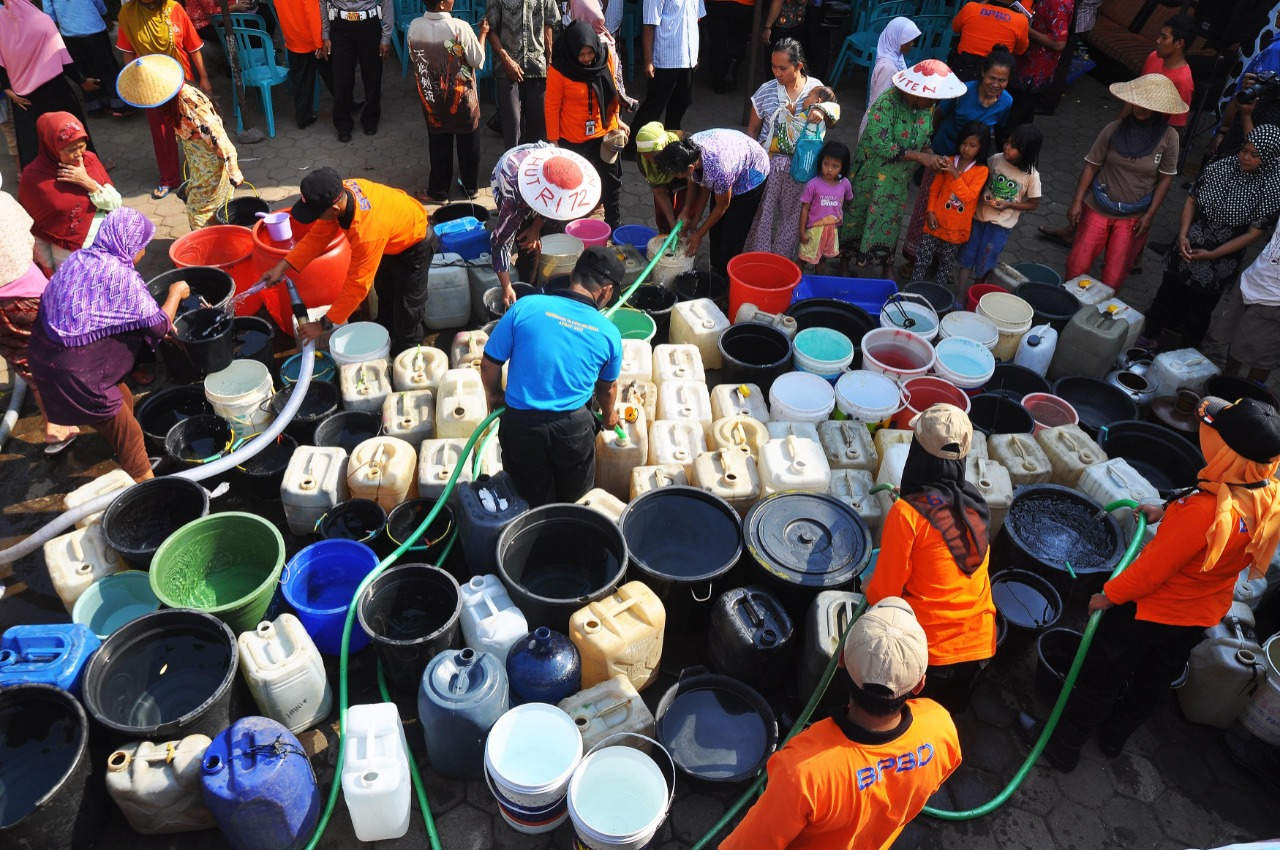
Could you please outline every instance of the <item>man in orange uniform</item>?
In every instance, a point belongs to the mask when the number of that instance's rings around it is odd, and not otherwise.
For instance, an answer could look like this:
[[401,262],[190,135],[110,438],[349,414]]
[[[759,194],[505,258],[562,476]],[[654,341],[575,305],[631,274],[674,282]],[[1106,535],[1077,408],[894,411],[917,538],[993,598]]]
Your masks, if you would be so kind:
[[868,603],[898,595],[910,601],[928,638],[929,658],[928,682],[922,695],[936,700],[954,714],[966,709],[977,675],[996,651],[995,611],[989,578],[988,508],[981,494],[965,478],[966,459],[972,440],[972,425],[963,411],[953,405],[933,405],[917,417],[897,499],[884,522],[880,554],[874,574],[865,589]]
[[[1165,520],[1135,562],[1090,599],[1089,611],[1105,611],[1060,722],[1043,753],[1051,765],[1064,773],[1075,769],[1087,739],[1101,726],[1100,749],[1109,757],[1119,756],[1129,736],[1152,714],[1186,664],[1191,649],[1204,639],[1204,628],[1217,624],[1229,609],[1238,575],[1247,566],[1253,579],[1265,574],[1280,539],[1280,485],[1274,477],[1280,464],[1280,414],[1271,406],[1248,398],[1234,404],[1208,396],[1199,405],[1199,438],[1206,465],[1199,473],[1198,490],[1163,509],[1143,506],[1150,521]],[[1038,739],[1044,726],[1025,712],[1018,717],[1018,730],[1030,743]]]
[[868,609],[851,627],[842,651],[842,668],[837,674],[851,697],[846,712],[815,723],[769,759],[767,789],[732,834],[719,847],[724,850],[885,850],[961,762],[957,731],[947,711],[929,699],[908,699],[923,689],[928,653],[925,634],[906,601],[891,597]]
[[292,93],[297,124],[300,129],[304,129],[316,120],[314,92],[317,74],[332,95],[333,79],[329,60],[322,56],[322,40],[319,4],[313,0],[275,0],[274,6],[286,48],[290,89]]
[[289,269],[300,271],[326,251],[334,236],[343,231],[351,247],[350,263],[340,294],[321,321],[299,324],[299,341],[314,340],[337,324],[345,323],[364,301],[373,286],[379,301],[377,321],[390,332],[393,355],[421,343],[426,333],[427,274],[432,256],[426,212],[423,205],[401,190],[363,179],[341,179],[337,172],[324,166],[308,174],[301,182],[301,199],[292,207],[291,216],[302,224],[316,223],[289,254],[260,278],[261,283],[276,283]]

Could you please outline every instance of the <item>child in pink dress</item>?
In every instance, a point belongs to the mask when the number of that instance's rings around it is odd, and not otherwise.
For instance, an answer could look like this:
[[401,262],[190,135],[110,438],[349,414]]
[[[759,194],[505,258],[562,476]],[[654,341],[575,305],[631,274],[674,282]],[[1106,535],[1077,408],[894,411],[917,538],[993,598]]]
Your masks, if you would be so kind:
[[837,141],[827,141],[819,156],[819,173],[806,184],[801,196],[799,260],[802,266],[812,264],[818,274],[822,273],[825,258],[839,256],[839,247],[837,233],[843,217],[843,205],[854,197],[848,175],[850,167],[850,151],[846,145]]

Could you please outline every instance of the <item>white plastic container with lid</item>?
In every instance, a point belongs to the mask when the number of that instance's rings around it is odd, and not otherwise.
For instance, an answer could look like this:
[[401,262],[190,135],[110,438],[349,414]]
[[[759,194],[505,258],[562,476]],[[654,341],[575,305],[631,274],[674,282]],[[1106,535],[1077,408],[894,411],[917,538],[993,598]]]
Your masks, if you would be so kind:
[[1049,458],[1031,434],[993,434],[988,437],[987,445],[990,458],[998,462],[1008,471],[1010,479],[1014,486],[1019,486],[1049,482],[1054,477],[1054,470]]
[[[625,501],[606,490],[598,487],[590,490],[579,499],[576,504],[592,508],[607,517],[612,521],[618,523],[627,506]],[[627,486],[630,487],[630,477],[628,476]]]
[[713,421],[736,416],[750,417],[760,422],[768,422],[770,417],[765,395],[757,384],[722,384],[713,388],[710,393]]
[[202,764],[205,751],[212,742],[208,735],[194,734],[180,739],[162,742],[141,741],[123,744],[108,756],[105,780],[108,793],[135,832],[147,835],[179,833],[212,828],[216,823],[203,795]]
[[1013,501],[1013,485],[1008,472],[999,462],[985,457],[978,457],[971,454],[966,459],[966,481],[974,485],[987,503],[989,511],[989,538],[994,540],[1002,527]]
[[769,325],[776,328],[789,338],[794,339],[799,330],[797,322],[794,318],[783,313],[771,313],[760,310],[756,305],[749,303],[744,303],[739,306],[737,313],[733,318],[733,324],[750,323],[757,323]]
[[[417,475],[419,497],[439,498],[459,461],[466,442],[466,438],[427,439],[420,444]],[[480,474],[493,475],[502,470],[498,441],[495,437],[486,448],[480,466]],[[460,484],[473,480],[472,470],[474,456],[479,447],[478,442],[456,482]]]
[[129,569],[118,553],[108,545],[100,523],[86,528],[78,529],[54,538],[43,545],[43,554],[52,584],[68,613],[71,613],[77,600],[89,586],[108,575]]
[[688,421],[700,424],[705,432],[709,430],[714,419],[709,392],[705,383],[696,381],[686,381],[668,380],[660,384],[658,392],[658,419],[663,420]]
[[1030,329],[1034,316],[1033,308],[1023,299],[1010,293],[992,292],[985,295],[979,300],[977,313],[991,320],[996,327],[999,334],[999,341],[991,353],[998,359],[1008,361],[1013,359],[1022,336]]
[[329,338],[329,355],[338,366],[372,360],[390,358],[390,336],[387,330],[375,322],[350,322],[333,330]]
[[1152,367],[1155,376],[1159,381],[1156,397],[1176,397],[1178,388],[1188,388],[1199,394],[1203,394],[1205,382],[1210,378],[1220,373],[1220,369],[1196,349],[1188,348],[1156,354]]
[[741,517],[761,496],[761,485],[756,461],[748,454],[728,449],[719,449],[699,454],[693,464],[692,484],[725,500]]
[[420,345],[400,353],[394,360],[393,371],[393,388],[398,391],[405,391],[429,389],[436,390],[449,367],[449,359],[446,353],[434,347]]
[[229,422],[237,434],[247,434],[258,433],[274,420],[275,415],[268,403],[274,392],[273,379],[266,365],[256,360],[239,359],[233,361],[225,368],[207,375],[204,380],[205,395],[214,413]]
[[348,454],[343,448],[304,446],[297,447],[289,461],[281,487],[281,499],[287,523],[292,533],[299,536],[316,534],[316,523],[337,504],[350,498],[347,482]]
[[762,449],[759,467],[762,491],[762,498],[784,490],[804,490],[820,493],[829,492],[831,482],[831,470],[819,442],[792,436],[769,440]]
[[849,505],[864,521],[872,538],[874,545],[878,546],[883,525],[884,515],[883,507],[879,500],[869,495],[869,491],[876,485],[871,471],[859,469],[834,469],[832,473],[832,481],[829,494]]
[[1077,297],[1082,306],[1094,305],[1114,297],[1115,290],[1089,275],[1083,275],[1064,282],[1063,288]]
[[474,577],[460,586],[461,600],[460,622],[464,645],[479,652],[490,652],[504,664],[510,648],[529,632],[526,618],[510,597],[505,587],[496,575],[487,574]]
[[879,458],[871,434],[865,424],[847,421],[827,421],[818,423],[817,428],[820,442],[832,469],[859,469],[874,473],[879,467]]
[[653,381],[636,379],[624,382],[620,380],[618,384],[618,403],[620,407],[630,406],[644,412],[645,421],[651,423],[657,419],[657,386]]
[[488,334],[481,330],[470,330],[456,333],[451,346],[450,363],[452,368],[459,368],[480,359],[483,355],[485,345],[488,340]]
[[[100,496],[126,489],[135,483],[131,476],[122,469],[117,468],[100,476],[77,488],[64,496],[64,508],[69,511]],[[86,528],[100,523],[104,510],[85,516],[76,522],[76,528]]]
[[841,413],[849,420],[869,424],[881,424],[903,408],[906,403],[902,387],[896,380],[878,372],[863,370],[855,370],[841,376],[835,383],[835,401]]
[[328,716],[332,702],[332,693],[321,656],[312,639],[300,622],[293,614],[283,613],[273,621],[264,621],[253,630],[241,633],[237,639],[240,656],[240,668],[259,711],[297,734],[321,722]]
[[[879,465],[883,465],[884,460],[891,446],[902,444],[909,445],[914,436],[913,430],[907,429],[881,428],[874,434],[873,444],[880,459]],[[975,435],[981,433],[974,431]],[[878,466],[876,472],[880,471]]]
[[1032,370],[1042,376],[1046,374],[1056,348],[1059,333],[1051,325],[1040,325],[1032,328],[1020,341],[1014,360],[1015,364]]
[[475,369],[464,368],[448,370],[442,378],[436,398],[436,438],[460,437],[468,439],[488,414],[487,397],[479,374]]
[[618,733],[627,732],[653,737],[656,722],[638,691],[625,674],[620,673],[605,681],[583,690],[559,702],[557,706],[571,717],[582,736],[584,750],[589,750],[610,736]]
[[674,344],[695,344],[701,353],[703,366],[708,369],[719,369],[722,364],[722,357],[718,345],[719,336],[731,325],[728,319],[712,299],[702,298],[677,303],[672,311],[669,337]]
[[673,420],[657,420],[650,425],[649,444],[649,465],[679,464],[685,467],[686,474],[691,476],[692,465],[697,455],[706,450],[705,431],[700,422]]
[[[909,449],[909,443],[896,443],[887,447],[885,452],[881,456],[881,462],[875,480],[875,486],[888,483],[896,489],[900,484]],[[875,495],[880,504],[883,515],[887,517],[894,500],[892,495],[886,491],[881,491]]]
[[650,381],[653,375],[653,348],[649,341],[634,339],[623,339],[622,363],[619,382],[625,382],[633,380]]
[[[1123,458],[1112,458],[1107,461],[1095,464],[1084,470],[1076,486],[1083,493],[1104,506],[1120,499],[1131,499],[1141,504],[1159,504],[1163,501],[1157,489]],[[1113,514],[1119,521],[1127,540],[1132,537],[1136,524],[1131,511],[1123,510]]]
[[764,422],[748,416],[732,416],[714,421],[708,435],[708,447],[714,449],[726,449],[742,452],[758,462],[760,449],[770,437],[768,430]]
[[428,328],[435,330],[465,326],[471,318],[471,293],[466,261],[457,254],[445,252],[433,256],[428,276],[428,293],[425,319]]
[[1085,470],[1091,466],[1108,461],[1107,454],[1077,425],[1062,425],[1040,431],[1035,437],[1048,457],[1053,469],[1052,483],[1075,488]]
[[686,468],[683,464],[671,463],[636,467],[632,472],[630,495],[631,501],[646,492],[666,486],[683,486],[688,484],[688,476]]
[[569,620],[569,635],[581,658],[581,683],[588,688],[606,681],[619,674],[625,675],[639,692],[657,679],[662,654],[666,614],[663,603],[644,582],[632,581],[622,585],[610,595],[586,605],[573,613]]
[[370,842],[395,839],[406,835],[409,826],[411,793],[406,739],[396,705],[392,702],[350,706],[344,731],[347,744],[341,778],[344,796],[357,840]]
[[339,366],[339,382],[342,399],[342,405],[345,410],[355,410],[379,412],[392,389],[387,361],[380,359]]
[[940,321],[940,337],[945,338],[965,338],[972,339],[990,350],[994,349],[999,341],[999,333],[994,323],[989,319],[976,313],[958,310],[944,316]]
[[769,406],[772,418],[786,421],[805,422],[817,422],[829,418],[836,402],[835,390],[830,382],[819,376],[802,372],[790,372],[779,376],[771,386],[769,394]]
[[374,500],[386,511],[390,511],[408,499],[417,497],[416,473],[418,464],[416,451],[408,442],[394,437],[382,436],[365,440],[352,451],[348,464],[347,483],[352,498]]
[[1101,310],[1105,310],[1117,319],[1121,319],[1128,323],[1128,329],[1123,349],[1133,348],[1145,325],[1145,316],[1127,303],[1117,298],[1113,297],[1100,301],[1097,306]]
[[427,389],[403,392],[394,392],[387,397],[382,408],[383,429],[386,435],[401,439],[415,446],[426,440],[433,438],[435,429],[435,404],[434,391]]
[[595,435],[595,486],[624,501],[628,496],[632,469],[647,462],[649,451],[649,439],[647,431],[647,420],[641,411],[633,423],[622,419],[618,426],[622,431],[621,436],[616,429],[604,428]]
[[705,382],[705,367],[700,349],[694,344],[663,344],[655,347],[653,351],[653,359],[652,380],[658,385],[668,380],[692,380]]

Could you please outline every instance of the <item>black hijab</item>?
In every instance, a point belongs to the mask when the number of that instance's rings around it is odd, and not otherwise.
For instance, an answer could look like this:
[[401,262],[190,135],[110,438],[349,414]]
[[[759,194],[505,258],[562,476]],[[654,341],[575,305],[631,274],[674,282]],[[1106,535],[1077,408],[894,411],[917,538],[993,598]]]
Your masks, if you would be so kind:
[[1132,159],[1138,159],[1149,155],[1162,139],[1168,126],[1169,116],[1162,113],[1152,113],[1146,120],[1140,120],[1131,114],[1122,119],[1111,140],[1111,145],[1121,156]]
[[[590,93],[594,94],[601,120],[618,97],[613,75],[608,65],[608,47],[602,43],[593,28],[584,22],[575,20],[568,25],[560,36],[553,42],[552,66],[567,79],[587,84]],[[583,65],[578,59],[579,54],[586,46],[595,50],[595,59],[590,65]],[[588,102],[588,113],[592,112]]]
[[965,479],[965,461],[940,458],[929,453],[918,441],[912,439],[899,488],[900,496],[921,514],[943,537],[958,567],[967,575],[971,575],[981,566],[988,550],[989,511],[985,500],[976,488]]

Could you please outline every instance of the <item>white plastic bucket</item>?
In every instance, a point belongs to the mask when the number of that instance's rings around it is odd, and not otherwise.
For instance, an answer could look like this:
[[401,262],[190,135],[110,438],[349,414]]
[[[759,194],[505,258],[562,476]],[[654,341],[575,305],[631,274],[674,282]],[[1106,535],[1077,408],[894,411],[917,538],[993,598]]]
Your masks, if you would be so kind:
[[990,380],[994,372],[995,360],[992,351],[977,341],[961,337],[956,337],[941,340],[936,347],[936,358],[933,373],[963,390],[974,390],[982,387]]
[[828,381],[816,375],[804,372],[791,372],[779,376],[772,384],[769,395],[770,418],[781,421],[806,422],[822,421],[828,418],[835,406],[834,389]]
[[977,313],[989,319],[995,326],[999,334],[999,340],[993,352],[996,358],[1005,361],[1012,361],[1022,336],[1030,329],[1034,318],[1034,311],[1030,304],[1012,293],[993,292],[985,295],[979,300]]
[[856,370],[842,375],[836,383],[835,389],[836,403],[841,413],[849,420],[873,425],[885,422],[905,406],[906,398],[901,386],[891,378],[881,373],[864,370]]
[[899,328],[921,336],[931,342],[939,333],[939,320],[936,312],[923,296],[907,293],[891,297],[881,309],[879,315],[879,320],[881,328]]
[[353,322],[334,330],[329,341],[329,353],[337,366],[379,359],[390,359],[390,340],[388,331],[379,324],[372,322]]
[[257,214],[262,220],[270,238],[277,242],[284,242],[292,239],[291,218],[288,211]]
[[1280,745],[1280,639],[1280,635],[1274,635],[1263,644],[1263,663],[1266,671],[1265,682],[1259,684],[1250,701],[1240,715],[1239,720],[1246,729],[1259,739],[1271,745]]
[[844,334],[828,328],[812,327],[798,332],[794,340],[793,363],[797,371],[815,374],[833,384],[849,366],[857,353],[854,344]]
[[566,795],[571,778],[582,759],[582,738],[572,718],[558,707],[540,703],[530,703],[512,709],[502,716],[490,731],[485,746],[485,776],[505,821],[516,830],[529,834],[545,833],[556,829],[568,816]]
[[968,311],[956,311],[942,318],[940,322],[940,337],[945,338],[967,338],[975,340],[989,349],[994,349],[999,341],[999,333],[994,323],[986,317]]
[[[570,780],[567,798],[568,810],[579,844],[590,850],[641,850],[649,845],[668,813],[675,788],[668,789],[667,781],[658,765],[647,754],[628,746],[611,746],[594,749],[581,763]],[[650,742],[652,746],[665,751],[660,745],[645,736],[626,733],[609,737],[636,737]]]
[[930,342],[920,335],[896,328],[878,328],[865,333],[862,342],[863,368],[867,370],[884,374],[900,382],[915,377],[927,374],[933,366],[936,357],[934,349]]
[[204,381],[205,394],[215,414],[230,422],[238,436],[255,433],[270,423],[274,417],[267,402],[273,394],[273,385],[270,373],[266,366],[255,360],[235,360],[226,368],[208,375]]

